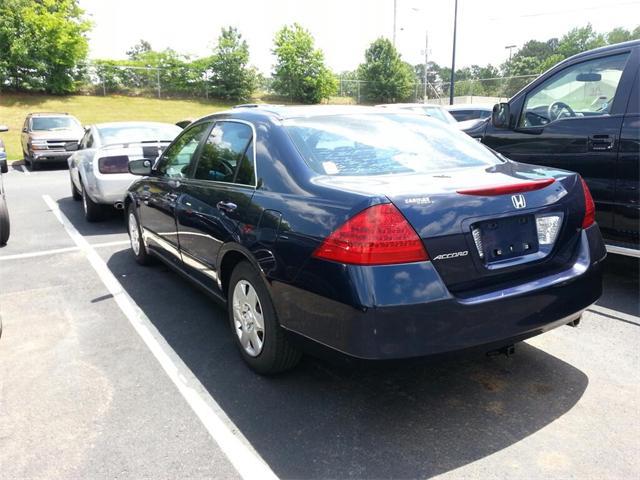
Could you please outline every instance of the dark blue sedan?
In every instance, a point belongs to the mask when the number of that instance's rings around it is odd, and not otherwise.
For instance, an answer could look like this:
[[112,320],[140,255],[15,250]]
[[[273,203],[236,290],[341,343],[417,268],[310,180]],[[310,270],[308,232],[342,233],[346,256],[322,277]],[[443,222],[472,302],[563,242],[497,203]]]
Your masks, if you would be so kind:
[[302,345],[317,344],[360,359],[403,359],[477,347],[493,350],[575,321],[601,294],[601,262],[606,255],[589,190],[578,174],[509,161],[457,130],[422,115],[364,107],[245,107],[205,117],[190,124],[154,163],[141,159],[130,163],[130,172],[146,176],[131,185],[125,205],[132,249],[138,263],[146,264],[155,256],[182,273],[214,297],[228,305],[230,327],[245,361],[259,373],[273,373],[293,367],[300,358]]

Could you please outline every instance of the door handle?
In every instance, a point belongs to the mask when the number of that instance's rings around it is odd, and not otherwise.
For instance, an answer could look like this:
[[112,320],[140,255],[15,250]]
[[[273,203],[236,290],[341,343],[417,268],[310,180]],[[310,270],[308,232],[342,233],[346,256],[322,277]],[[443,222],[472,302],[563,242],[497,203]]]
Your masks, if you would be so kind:
[[233,210],[237,209],[237,205],[231,202],[230,202],[221,201],[216,204],[217,209],[221,211],[229,213],[235,211]]
[[600,135],[593,135],[589,137],[588,141],[589,151],[607,151],[612,150],[615,144],[615,136],[606,134],[602,134]]

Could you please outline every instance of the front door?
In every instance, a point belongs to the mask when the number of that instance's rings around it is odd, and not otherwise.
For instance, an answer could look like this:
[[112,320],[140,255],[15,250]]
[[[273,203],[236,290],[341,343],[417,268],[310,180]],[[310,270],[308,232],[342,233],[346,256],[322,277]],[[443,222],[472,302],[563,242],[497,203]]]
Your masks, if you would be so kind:
[[239,241],[238,229],[240,224],[250,216],[251,201],[256,185],[255,165],[254,130],[250,124],[238,121],[226,120],[217,122],[204,143],[196,161],[192,178],[183,182],[177,207],[178,234],[182,256],[185,265],[199,281],[214,290],[218,290],[218,275],[217,256],[223,244],[230,241]]
[[515,129],[497,129],[489,125],[483,142],[512,160],[575,171],[581,174],[589,186],[597,206],[597,219],[600,226],[606,229],[612,228],[615,208],[616,165],[620,131],[629,91],[619,91],[619,86],[630,53],[620,53],[584,61],[571,65],[554,74],[527,94],[513,113],[517,115],[518,121]]
[[201,141],[206,135],[211,127],[212,122],[201,122],[189,127],[167,148],[158,161],[152,175],[140,187],[139,196],[141,200],[140,212],[144,233],[145,240],[149,248],[170,261],[179,262],[180,257],[175,215],[176,205],[180,192],[181,182],[190,176],[189,168]]

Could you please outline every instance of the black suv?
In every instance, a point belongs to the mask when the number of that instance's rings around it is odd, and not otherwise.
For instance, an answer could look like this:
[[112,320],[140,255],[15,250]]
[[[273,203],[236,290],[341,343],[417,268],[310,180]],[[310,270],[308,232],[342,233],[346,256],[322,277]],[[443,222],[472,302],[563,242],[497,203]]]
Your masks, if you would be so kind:
[[508,101],[495,106],[491,119],[467,132],[495,150],[516,161],[576,171],[582,175],[588,184],[596,203],[597,220],[611,252],[636,256],[640,256],[640,199],[639,180],[640,148],[640,98],[639,87],[640,41],[631,41],[588,51],[566,59],[543,74]]

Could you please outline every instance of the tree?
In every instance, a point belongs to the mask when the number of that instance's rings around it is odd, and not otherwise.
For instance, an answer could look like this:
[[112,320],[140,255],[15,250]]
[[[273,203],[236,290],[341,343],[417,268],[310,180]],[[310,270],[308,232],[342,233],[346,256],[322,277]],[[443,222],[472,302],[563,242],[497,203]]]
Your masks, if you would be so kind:
[[317,103],[328,98],[337,91],[337,81],[333,74],[324,64],[324,55],[322,51],[314,47],[314,41],[311,33],[295,22],[292,26],[285,26],[275,34],[273,53],[278,57],[273,74],[272,88],[278,93],[299,102],[306,103]]
[[128,50],[126,52],[127,56],[132,60],[138,60],[140,56],[144,54],[153,50],[150,43],[143,39],[140,40],[140,41]]
[[78,64],[85,60],[88,50],[88,42],[86,36],[91,24],[83,18],[83,11],[75,0],[1,0],[0,5],[0,85],[9,84],[14,88],[60,94],[73,92],[78,75],[77,68]]
[[561,38],[558,44],[557,51],[555,52],[566,58],[579,53],[602,46],[606,44],[605,36],[594,31],[590,23],[584,27],[572,29]]
[[245,100],[250,99],[257,85],[257,72],[255,68],[249,66],[249,46],[235,27],[222,28],[210,67],[211,73],[210,84],[212,88],[212,93],[215,97],[232,100]]
[[365,62],[359,66],[359,74],[361,79],[365,81],[365,94],[368,99],[375,102],[390,102],[403,101],[409,99],[413,93],[416,80],[413,68],[401,59],[401,56],[389,40],[381,37],[374,41],[365,52]]

